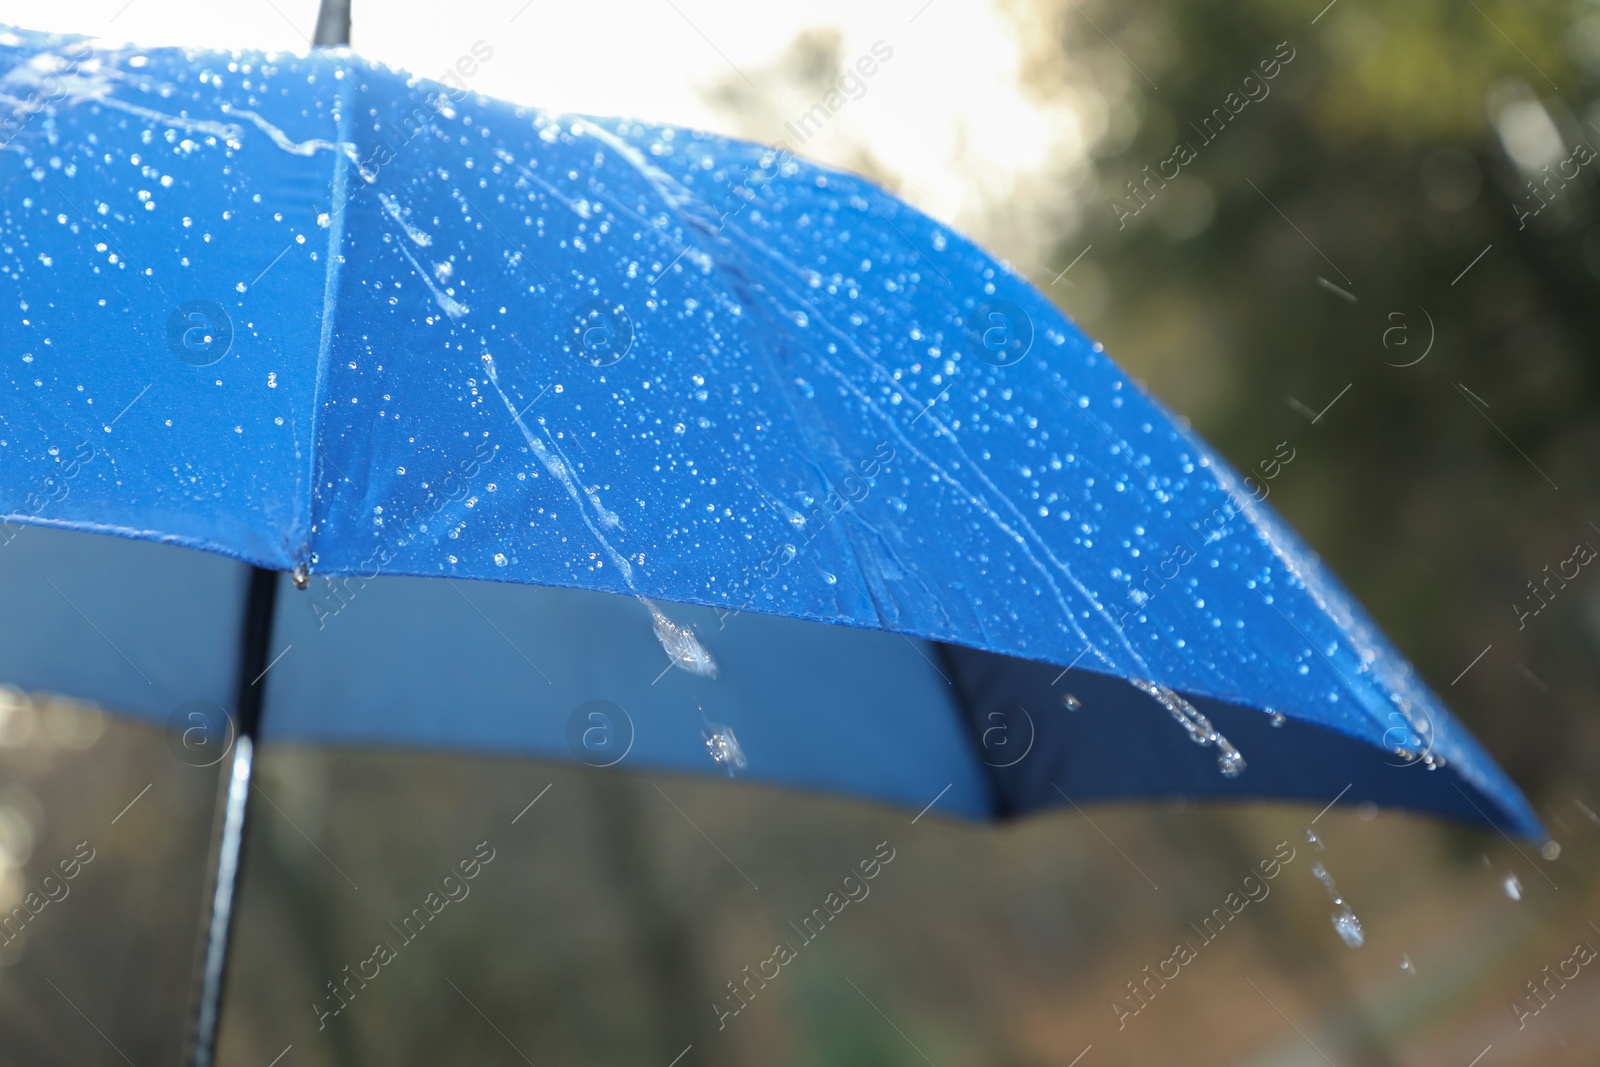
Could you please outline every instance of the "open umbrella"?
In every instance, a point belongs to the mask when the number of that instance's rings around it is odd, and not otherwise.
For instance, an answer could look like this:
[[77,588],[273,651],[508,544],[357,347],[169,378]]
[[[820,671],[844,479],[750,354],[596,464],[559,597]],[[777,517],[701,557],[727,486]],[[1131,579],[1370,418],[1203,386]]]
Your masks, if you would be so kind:
[[749,778],[977,818],[1005,817],[1079,800],[1166,795],[1374,801],[1539,835],[1528,803],[1263,500],[1272,477],[1292,477],[1296,442],[1285,441],[1244,479],[1139,388],[1037,291],[957,234],[859,178],[796,160],[788,151],[632,121],[549,114],[415,78],[342,50],[304,55],[136,49],[16,32],[0,37],[0,87],[13,111],[5,128],[0,403],[0,678],[82,697],[173,727],[186,757],[226,756],[221,844],[196,1043],[196,1062],[210,1062],[255,740],[450,747]]

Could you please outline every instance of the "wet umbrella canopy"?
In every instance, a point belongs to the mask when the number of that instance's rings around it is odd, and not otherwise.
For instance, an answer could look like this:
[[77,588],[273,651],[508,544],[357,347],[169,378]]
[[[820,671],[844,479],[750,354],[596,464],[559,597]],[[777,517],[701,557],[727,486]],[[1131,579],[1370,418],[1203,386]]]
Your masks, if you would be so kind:
[[801,162],[786,151],[636,122],[557,115],[452,91],[344,52],[303,55],[120,49],[14,32],[0,42],[0,90],[33,106],[5,130],[0,401],[1,675],[221,740],[229,712],[258,701],[262,739],[461,748],[748,778],[986,819],[1096,798],[1166,795],[1376,801],[1540,835],[1527,802],[1259,496],[1296,450],[1287,440],[1244,479],[1142,391],[1039,293],[967,241],[861,179]]

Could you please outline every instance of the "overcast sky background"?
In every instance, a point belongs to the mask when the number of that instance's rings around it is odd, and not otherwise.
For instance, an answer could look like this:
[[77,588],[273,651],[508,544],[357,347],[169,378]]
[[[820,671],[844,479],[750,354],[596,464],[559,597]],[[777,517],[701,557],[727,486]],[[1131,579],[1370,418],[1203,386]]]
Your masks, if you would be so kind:
[[[819,82],[795,70],[805,42],[821,42],[847,67],[881,40],[894,55],[800,152],[814,159],[867,172],[928,213],[962,228],[1036,278],[1050,253],[1040,238],[1076,218],[1068,191],[1083,172],[1087,149],[1103,134],[1116,86],[1097,70],[1094,84],[1041,69],[1060,60],[1060,44],[1029,1],[913,0],[868,4],[845,0],[753,5],[732,0],[586,0],[582,5],[542,0],[355,0],[352,45],[361,53],[425,76],[440,77],[479,40],[495,52],[471,79],[471,87],[486,94],[554,110],[636,117],[773,142],[819,99]],[[317,0],[237,0],[223,5],[170,0],[0,0],[0,22],[30,29],[86,34],[144,45],[304,50],[314,26]],[[1134,75],[1113,70],[1111,81]]]

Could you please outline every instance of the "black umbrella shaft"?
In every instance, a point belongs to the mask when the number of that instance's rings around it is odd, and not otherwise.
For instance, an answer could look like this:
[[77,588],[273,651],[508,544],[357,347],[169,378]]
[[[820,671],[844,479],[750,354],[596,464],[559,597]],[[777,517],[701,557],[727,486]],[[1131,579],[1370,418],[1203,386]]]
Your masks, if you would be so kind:
[[351,20],[350,15],[351,0],[322,0],[313,40],[314,45],[319,47],[349,45]]
[[190,1063],[194,1067],[210,1067],[214,1064],[229,946],[241,861],[257,735],[259,731],[279,575],[273,571],[252,567],[241,639],[240,670],[237,697],[238,734],[221,785],[221,821],[208,918],[204,928],[205,950],[201,965],[199,996]]

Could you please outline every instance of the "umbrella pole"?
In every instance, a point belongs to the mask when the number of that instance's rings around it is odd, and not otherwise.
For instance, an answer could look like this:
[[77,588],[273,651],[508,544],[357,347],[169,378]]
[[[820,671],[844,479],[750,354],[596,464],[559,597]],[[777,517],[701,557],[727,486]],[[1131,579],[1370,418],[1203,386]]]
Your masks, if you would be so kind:
[[314,45],[320,47],[348,45],[351,25],[351,0],[322,0],[314,33]]
[[[210,913],[205,929],[206,946],[201,968],[200,990],[190,1060],[191,1067],[214,1067],[227,959],[241,860],[256,742],[260,722],[263,694],[278,582],[278,573],[252,566],[245,620],[237,701],[238,733],[227,775],[222,784],[222,823],[212,881]],[[351,0],[321,0],[313,43],[317,47],[349,45]]]
[[237,698],[238,733],[221,787],[222,810],[208,921],[205,926],[205,950],[201,966],[200,989],[190,1056],[191,1067],[210,1067],[214,1064],[227,959],[247,813],[255,745],[259,729],[279,575],[274,571],[252,566],[244,619]]

